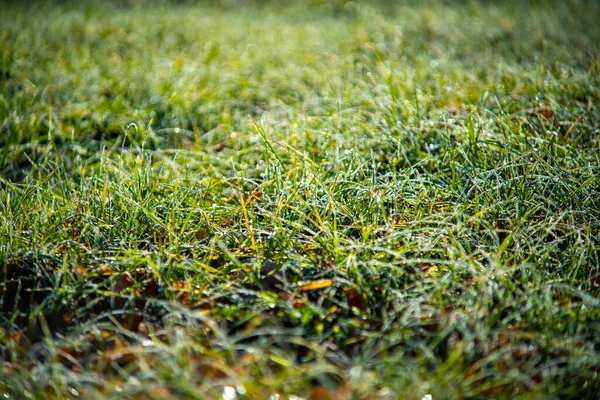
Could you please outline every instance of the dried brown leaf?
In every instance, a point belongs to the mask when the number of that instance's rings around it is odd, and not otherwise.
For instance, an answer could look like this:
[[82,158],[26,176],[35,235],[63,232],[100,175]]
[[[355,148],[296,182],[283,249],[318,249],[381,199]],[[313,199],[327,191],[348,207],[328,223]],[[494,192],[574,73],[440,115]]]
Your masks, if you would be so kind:
[[310,283],[304,285],[299,288],[300,291],[309,291],[321,289],[329,287],[333,285],[333,280],[329,279],[324,279],[322,280],[314,281]]
[[134,284],[134,280],[132,276],[129,272],[124,272],[124,273],[120,275],[118,279],[113,283],[112,291],[116,293],[122,293],[133,286]]
[[348,303],[351,307],[355,307],[361,311],[365,311],[367,307],[364,301],[363,297],[357,289],[353,288],[344,288],[343,292],[347,299]]

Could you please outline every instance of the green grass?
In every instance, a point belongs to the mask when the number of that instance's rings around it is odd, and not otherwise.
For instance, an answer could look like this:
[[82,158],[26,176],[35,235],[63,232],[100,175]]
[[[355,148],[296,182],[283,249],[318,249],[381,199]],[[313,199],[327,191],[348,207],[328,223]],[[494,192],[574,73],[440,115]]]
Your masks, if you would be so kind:
[[235,398],[312,398],[379,399],[523,398],[593,398],[600,388],[600,36],[598,4],[591,1],[519,2],[347,2],[331,0],[292,2],[114,2],[3,4],[0,19],[0,393],[9,398]]

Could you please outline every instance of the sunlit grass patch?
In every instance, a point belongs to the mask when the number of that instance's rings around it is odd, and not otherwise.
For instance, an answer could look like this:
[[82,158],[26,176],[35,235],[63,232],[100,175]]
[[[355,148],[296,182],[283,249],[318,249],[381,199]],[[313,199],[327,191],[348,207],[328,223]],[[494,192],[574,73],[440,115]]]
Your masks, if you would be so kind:
[[10,397],[155,398],[425,398],[588,398],[599,390],[600,264],[599,95],[597,5],[580,2],[524,5],[434,1],[422,3],[311,1],[288,4],[272,2],[132,3],[5,5],[0,20],[0,392]]

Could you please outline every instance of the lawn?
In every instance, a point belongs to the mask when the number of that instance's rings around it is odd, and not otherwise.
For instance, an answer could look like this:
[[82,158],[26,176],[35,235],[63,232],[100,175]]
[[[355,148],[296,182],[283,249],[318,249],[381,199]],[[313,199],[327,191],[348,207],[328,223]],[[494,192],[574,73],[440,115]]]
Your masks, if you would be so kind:
[[292,1],[88,1],[0,3],[0,393],[6,398],[261,399],[320,400],[381,399],[592,399],[600,392],[600,6],[596,1],[366,1],[314,0]]

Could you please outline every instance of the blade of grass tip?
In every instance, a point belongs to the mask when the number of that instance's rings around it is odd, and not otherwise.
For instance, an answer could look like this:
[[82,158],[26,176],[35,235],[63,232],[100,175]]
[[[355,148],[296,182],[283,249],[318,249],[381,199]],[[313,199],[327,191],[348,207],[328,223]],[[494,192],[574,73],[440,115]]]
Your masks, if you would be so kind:
[[141,149],[142,151],[142,157],[145,157],[145,153],[146,143],[152,132],[152,128],[153,118],[151,118],[147,125],[145,130],[144,131],[144,135],[142,139]]
[[[253,227],[251,221],[249,217],[248,209],[244,195],[243,186],[240,178],[238,175],[238,190],[239,194],[238,198],[241,207],[244,220],[244,223],[246,227],[247,233],[251,241],[252,248],[256,255],[257,265],[257,273],[260,274],[261,270],[261,260],[258,253],[258,249]],[[235,165],[233,165],[233,159],[232,164],[235,172]]]
[[513,239],[517,231],[528,221],[530,216],[538,210],[539,210],[540,206],[537,206],[532,208],[532,209],[525,213],[518,223],[512,230],[508,236],[503,240],[499,247],[495,256],[499,257],[503,254]]
[[266,134],[263,128],[259,127],[253,119],[251,119],[251,120],[253,127],[259,135],[260,135],[264,142],[267,147],[277,160],[283,168],[284,164],[278,155],[276,151],[269,141],[266,136]]
[[[124,134],[122,143],[121,148],[124,148],[125,146],[126,139],[128,135],[131,128],[133,128],[135,133],[137,134],[139,131],[139,129],[136,123],[132,122],[127,125],[126,129]],[[151,119],[150,123],[150,125],[152,121]]]
[[[288,145],[282,143],[281,145],[284,150],[286,150],[291,154],[306,161],[305,165],[312,174],[314,178],[318,182],[322,185],[328,196],[329,201],[327,206],[331,208],[334,216],[333,223],[333,227],[334,231],[337,231],[337,220],[335,217],[337,214],[337,207],[342,208],[342,205],[336,201],[332,190],[320,177],[317,170],[318,166],[309,158],[304,154],[296,149],[294,149]],[[315,207],[315,211],[317,214],[317,218],[321,221],[321,217]]]
[[214,240],[217,245],[224,253],[234,265],[238,268],[241,266],[239,261],[234,254],[230,252],[225,243],[224,243],[220,240],[215,238]]

